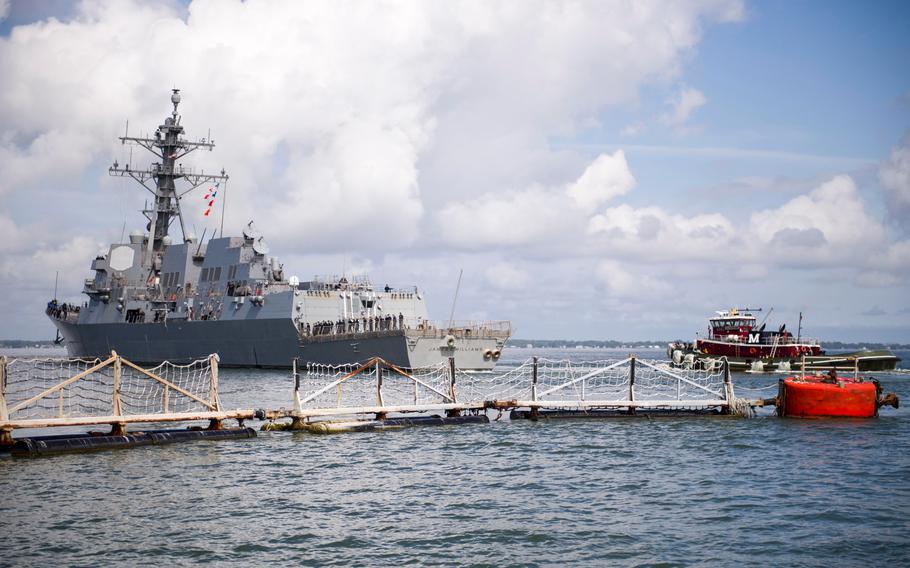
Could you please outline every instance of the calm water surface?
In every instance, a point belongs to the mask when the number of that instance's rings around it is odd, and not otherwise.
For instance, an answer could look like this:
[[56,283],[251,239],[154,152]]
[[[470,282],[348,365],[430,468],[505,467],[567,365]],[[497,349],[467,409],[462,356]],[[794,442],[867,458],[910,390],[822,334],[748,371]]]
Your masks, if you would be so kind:
[[[35,459],[0,459],[0,516],[6,537],[0,541],[0,565],[262,565],[273,562],[327,566],[402,564],[427,565],[497,565],[606,564],[656,566],[763,564],[818,566],[845,565],[908,565],[910,551],[910,410],[887,408],[878,420],[781,420],[764,413],[756,419],[702,418],[618,419],[599,421],[521,422],[323,436],[300,433],[263,433],[255,440],[191,443]],[[289,406],[291,385],[287,371],[223,370],[221,380],[223,404],[228,408]],[[569,351],[507,350],[505,365],[535,354],[593,359],[620,356],[621,352],[604,350]],[[737,375],[739,395],[773,396],[772,391],[745,391],[777,383],[776,375]],[[910,404],[910,376],[878,374],[884,385]]]

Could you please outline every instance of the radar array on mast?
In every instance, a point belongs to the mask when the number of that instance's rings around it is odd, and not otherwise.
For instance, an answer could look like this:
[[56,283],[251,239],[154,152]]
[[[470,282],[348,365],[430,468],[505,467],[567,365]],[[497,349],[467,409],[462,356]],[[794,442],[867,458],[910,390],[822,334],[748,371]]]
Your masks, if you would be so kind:
[[[122,168],[116,160],[109,169],[109,175],[132,178],[155,196],[154,206],[143,211],[149,222],[148,227],[150,238],[148,244],[149,257],[152,250],[160,250],[164,237],[168,235],[169,228],[175,214],[179,220],[184,241],[188,238],[180,206],[180,198],[207,183],[226,183],[229,177],[223,168],[219,174],[196,173],[190,168],[185,168],[177,161],[198,149],[213,150],[214,140],[190,141],[182,137],[184,131],[177,108],[181,100],[179,89],[174,89],[170,99],[174,106],[173,112],[156,131],[153,138],[131,137],[127,133],[119,139],[124,143],[141,146],[162,160],[143,170],[132,169],[129,164]],[[188,182],[189,187],[178,192],[176,185],[178,178]],[[155,180],[154,188],[147,184],[151,180]]]

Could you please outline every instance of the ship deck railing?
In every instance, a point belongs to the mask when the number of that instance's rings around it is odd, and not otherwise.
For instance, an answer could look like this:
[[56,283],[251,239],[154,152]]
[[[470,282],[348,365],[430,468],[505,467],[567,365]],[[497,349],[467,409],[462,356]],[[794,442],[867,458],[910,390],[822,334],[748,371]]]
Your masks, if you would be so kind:
[[444,338],[450,335],[457,338],[488,337],[506,338],[511,336],[511,321],[463,321],[441,322],[424,322],[415,328],[408,328],[408,335],[414,337]]
[[768,346],[779,346],[777,347],[792,345],[820,345],[820,340],[817,338],[804,337],[772,338],[762,338],[757,342],[752,342],[744,341],[736,337],[729,338],[725,337],[710,336],[699,339],[710,341],[729,343],[737,343],[746,346],[753,346],[757,345]]
[[60,321],[71,323],[77,322],[80,313],[80,309],[70,310],[64,311],[60,309],[52,310],[54,309],[50,309],[45,311],[49,316],[54,318]]
[[303,343],[319,343],[331,341],[361,340],[395,336],[402,336],[406,334],[406,329],[394,329],[369,330],[365,331],[352,331],[337,333],[309,334],[300,333],[300,341]]
[[396,324],[390,329],[369,329],[365,330],[321,333],[312,333],[299,332],[300,341],[304,343],[318,343],[330,341],[368,339],[393,336],[406,336],[410,338],[431,338],[444,339],[451,335],[457,339],[484,338],[493,338],[505,340],[511,335],[511,323],[507,321],[497,321],[493,322],[453,322],[450,326],[447,322],[444,326],[424,323],[418,326],[407,326],[400,328]]
[[347,277],[345,282],[341,282],[341,276],[316,276],[313,280],[302,282],[297,286],[300,291],[339,292],[372,292],[376,294],[393,294],[399,296],[407,296],[412,297],[420,294],[416,285],[403,288],[394,288],[390,286],[375,287],[369,278],[365,276],[359,276]]

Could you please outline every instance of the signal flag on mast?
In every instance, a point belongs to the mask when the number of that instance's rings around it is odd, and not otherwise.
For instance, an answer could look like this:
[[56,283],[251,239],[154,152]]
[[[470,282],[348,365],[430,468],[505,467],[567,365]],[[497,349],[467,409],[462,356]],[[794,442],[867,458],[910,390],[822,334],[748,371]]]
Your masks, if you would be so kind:
[[208,190],[210,191],[203,196],[203,200],[208,200],[207,208],[204,213],[205,218],[206,217],[210,216],[220,184],[220,181],[211,188]]

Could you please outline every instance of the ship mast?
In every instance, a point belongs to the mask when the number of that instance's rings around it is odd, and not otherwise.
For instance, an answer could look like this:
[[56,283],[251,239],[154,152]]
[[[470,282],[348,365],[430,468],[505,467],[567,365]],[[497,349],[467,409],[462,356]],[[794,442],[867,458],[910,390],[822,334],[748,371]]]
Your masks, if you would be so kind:
[[[108,172],[112,176],[129,177],[135,180],[155,197],[152,207],[142,211],[148,220],[149,236],[145,263],[153,265],[153,252],[162,252],[164,239],[175,216],[179,219],[182,237],[186,243],[187,235],[180,205],[181,198],[204,184],[229,180],[223,168],[219,174],[196,173],[177,162],[183,157],[200,148],[211,151],[214,147],[213,141],[204,139],[194,142],[182,138],[183,130],[177,108],[181,100],[179,89],[174,89],[170,99],[174,108],[172,113],[156,131],[153,138],[131,137],[127,134],[120,138],[123,144],[133,144],[143,147],[161,160],[144,170],[133,169],[129,164],[121,168],[116,160]],[[190,186],[177,193],[177,179],[184,179]],[[154,188],[147,183],[154,180]]]

